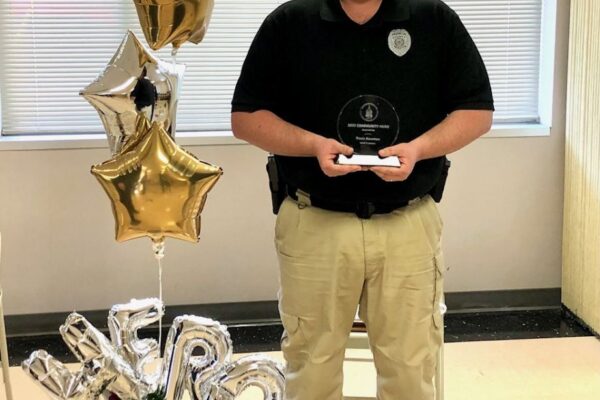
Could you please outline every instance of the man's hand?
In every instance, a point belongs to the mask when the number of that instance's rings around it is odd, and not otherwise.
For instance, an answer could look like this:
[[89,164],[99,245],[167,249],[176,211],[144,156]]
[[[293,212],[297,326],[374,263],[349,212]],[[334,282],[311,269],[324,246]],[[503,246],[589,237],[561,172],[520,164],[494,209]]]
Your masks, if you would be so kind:
[[402,164],[400,168],[380,167],[372,167],[371,170],[384,180],[390,182],[406,180],[410,176],[417,161],[444,156],[462,148],[490,130],[492,122],[492,111],[484,110],[457,110],[448,115],[446,119],[409,143],[403,143],[381,150],[379,154],[383,157],[390,156],[397,156]]
[[345,175],[350,173],[364,170],[361,166],[349,165],[339,165],[335,163],[335,159],[340,153],[350,157],[353,153],[352,147],[343,144],[333,139],[320,138],[316,141],[314,153],[323,172],[329,177],[333,177]]
[[415,165],[419,160],[419,153],[417,147],[411,143],[403,143],[380,150],[378,154],[382,157],[398,157],[401,164],[400,167],[377,167],[375,166],[368,168],[382,179],[387,182],[393,182],[404,181],[409,177],[413,170]]

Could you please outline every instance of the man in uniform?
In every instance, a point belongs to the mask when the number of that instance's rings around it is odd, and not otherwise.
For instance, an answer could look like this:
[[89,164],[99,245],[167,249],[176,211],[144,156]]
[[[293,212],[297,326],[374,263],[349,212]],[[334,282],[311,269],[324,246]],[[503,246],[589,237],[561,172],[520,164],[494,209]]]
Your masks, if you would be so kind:
[[[232,123],[234,135],[276,155],[281,180],[286,185],[288,197],[281,206],[276,223],[275,242],[280,264],[279,309],[285,330],[281,345],[287,362],[285,400],[342,400],[342,368],[345,347],[359,304],[359,315],[366,325],[377,372],[378,400],[434,400],[435,392],[434,378],[443,329],[440,310],[444,267],[440,245],[442,223],[431,194],[438,198],[447,154],[460,149],[490,129],[494,107],[488,75],[478,51],[458,16],[440,0],[291,0],[268,15],[248,52],[232,102]],[[377,96],[392,105],[400,122],[397,142],[378,152],[383,157],[398,157],[401,167],[342,165],[335,162],[339,154],[350,156],[354,150],[338,139],[337,122],[341,110],[350,100],[363,95]],[[367,120],[378,111],[371,107]]]

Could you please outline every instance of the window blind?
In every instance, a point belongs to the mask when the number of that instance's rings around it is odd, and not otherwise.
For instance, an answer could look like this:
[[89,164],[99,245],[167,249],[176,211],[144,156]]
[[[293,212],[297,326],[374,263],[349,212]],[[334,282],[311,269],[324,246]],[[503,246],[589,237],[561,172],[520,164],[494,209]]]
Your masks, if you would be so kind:
[[494,95],[496,110],[494,117],[495,123],[518,123],[539,122],[539,84],[541,53],[542,12],[543,0],[446,0],[447,4],[453,8],[461,18],[479,49],[489,73]]
[[[79,91],[97,77],[115,52],[127,29],[132,29],[144,43],[133,1],[129,0],[2,0],[0,4],[0,90],[2,109],[2,135],[102,133],[103,129],[95,110],[77,95]],[[496,122],[528,122],[537,120],[542,0],[447,0],[448,4],[458,12],[478,45],[491,76],[497,107]],[[229,130],[230,99],[246,52],[264,17],[284,0],[217,0],[209,29],[204,41],[198,45],[187,43],[179,51],[176,61],[187,64],[178,111],[177,131],[206,131]],[[171,60],[170,47],[158,52],[158,56],[166,60]]]

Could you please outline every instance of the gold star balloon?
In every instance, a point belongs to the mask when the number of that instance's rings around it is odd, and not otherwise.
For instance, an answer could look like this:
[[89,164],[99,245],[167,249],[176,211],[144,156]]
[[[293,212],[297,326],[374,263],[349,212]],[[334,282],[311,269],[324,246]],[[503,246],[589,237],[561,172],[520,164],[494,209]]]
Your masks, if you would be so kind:
[[113,156],[120,153],[131,138],[136,135],[137,120],[138,114],[142,114],[151,122],[159,122],[172,137],[175,133],[176,110],[179,98],[180,86],[185,69],[185,65],[168,63],[157,58],[137,39],[133,32],[129,31],[106,68],[97,79],[85,88],[80,93],[98,112],[107,134],[110,149]]
[[197,44],[201,42],[206,34],[214,6],[214,0],[134,0],[140,23],[147,41],[153,50],[157,50],[171,43],[176,50],[187,41]]
[[200,231],[200,215],[208,193],[222,174],[221,168],[201,161],[177,145],[159,123],[153,123],[150,129],[140,135],[140,141],[128,151],[92,168],[92,173],[98,180],[111,201],[116,227],[116,240],[120,242],[145,236],[149,237],[156,243],[162,242],[166,236],[192,242],[198,242]]

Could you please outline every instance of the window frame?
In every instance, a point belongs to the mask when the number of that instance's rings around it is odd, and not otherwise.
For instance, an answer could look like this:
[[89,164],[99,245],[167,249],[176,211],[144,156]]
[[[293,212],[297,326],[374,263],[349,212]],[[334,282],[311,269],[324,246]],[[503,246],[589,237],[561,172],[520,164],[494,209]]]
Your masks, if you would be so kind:
[[[552,124],[555,82],[554,81],[556,44],[557,0],[542,0],[542,25],[540,55],[540,64],[538,106],[540,121],[536,123],[495,123],[489,133],[485,134],[483,138],[541,137],[550,135]],[[59,149],[92,149],[107,148],[106,134],[70,134],[2,135],[2,108],[0,102],[0,151],[38,150]],[[203,131],[177,132],[177,143],[186,146],[238,145],[247,143],[234,137],[230,129],[221,131]]]

